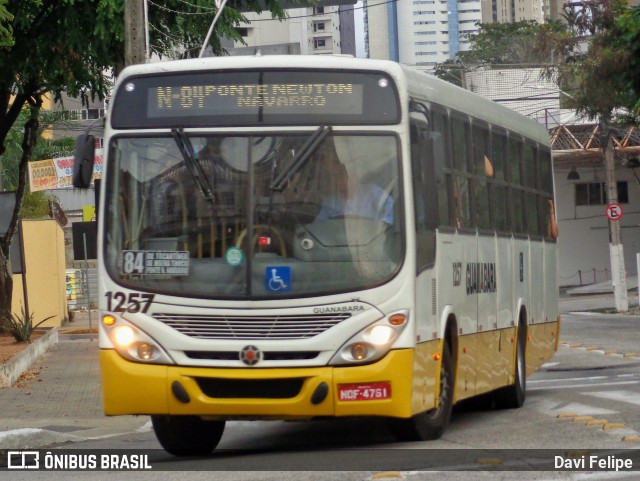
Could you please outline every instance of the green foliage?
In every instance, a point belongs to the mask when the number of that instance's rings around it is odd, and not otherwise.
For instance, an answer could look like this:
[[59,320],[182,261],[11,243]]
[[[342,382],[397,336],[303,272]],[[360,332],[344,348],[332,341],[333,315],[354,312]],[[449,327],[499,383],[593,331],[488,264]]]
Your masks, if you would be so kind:
[[618,19],[616,24],[617,34],[615,45],[617,49],[627,52],[627,58],[628,62],[627,67],[622,74],[623,80],[626,84],[629,90],[629,102],[627,106],[633,116],[640,117],[640,7],[636,7],[623,13]]
[[49,195],[39,191],[40,192],[26,193],[23,199],[21,214],[22,219],[37,219],[48,218],[50,213],[50,203],[54,198],[54,196]]
[[[546,39],[547,43],[553,46],[558,65],[547,71],[547,76],[555,79],[565,90],[569,90],[574,100],[572,107],[589,118],[608,123],[612,122],[616,109],[632,107],[637,99],[637,93],[634,93],[631,68],[638,61],[632,58],[634,52],[621,39],[620,19],[628,14],[627,2],[623,0],[594,0],[587,2],[581,2],[579,9],[564,11],[568,26],[568,30],[559,34],[551,33]],[[631,31],[626,34],[633,36]]]
[[[9,47],[0,47],[0,156],[5,138],[23,105],[28,102],[35,106],[44,93],[51,92],[58,98],[63,91],[72,97],[105,99],[112,86],[111,72],[117,73],[124,66],[124,0],[0,0],[0,29],[12,30],[13,42]],[[216,11],[211,0],[166,0],[149,4],[150,43],[151,53],[164,57],[196,57]],[[217,24],[210,43],[214,53],[221,53],[220,35],[234,40],[242,39],[236,28],[246,21],[240,10],[260,12],[263,8],[260,0],[229,0]],[[280,0],[266,0],[265,5],[275,18],[284,17]],[[10,94],[16,94],[13,110],[8,103]]]
[[6,9],[6,4],[8,0],[0,0],[0,47],[7,47],[13,45],[13,39],[11,23],[13,19],[13,15]]
[[543,25],[531,20],[525,20],[517,22],[479,24],[479,32],[465,36],[472,42],[468,51],[460,52],[458,59],[465,64],[511,65],[516,64],[538,64],[550,62],[553,50],[536,48],[538,44],[538,37],[549,30],[560,31],[564,28],[560,23],[551,22]]
[[554,62],[556,43],[549,40],[551,37],[555,40],[558,36],[565,35],[567,30],[566,25],[559,22],[550,22],[541,25],[534,21],[520,21],[512,23],[496,23],[478,24],[479,29],[477,33],[465,36],[470,40],[470,48],[466,51],[459,53],[455,61],[447,61],[436,66],[434,73],[437,77],[459,86],[465,85],[463,79],[465,70],[481,66],[531,66],[546,65]]
[[434,75],[439,78],[460,87],[464,87],[464,83],[463,80],[465,67],[462,63],[449,60],[445,62],[437,65],[434,70]]
[[7,332],[11,334],[17,342],[30,342],[31,336],[34,330],[42,324],[55,316],[50,316],[40,321],[34,325],[33,322],[33,311],[28,317],[23,306],[22,306],[21,315],[12,314],[4,320],[2,328]]

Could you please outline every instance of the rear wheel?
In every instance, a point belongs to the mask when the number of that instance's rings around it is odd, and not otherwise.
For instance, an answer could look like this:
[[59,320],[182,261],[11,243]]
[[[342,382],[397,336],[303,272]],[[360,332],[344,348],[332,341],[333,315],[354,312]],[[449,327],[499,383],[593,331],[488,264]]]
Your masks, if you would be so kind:
[[526,398],[526,345],[527,337],[525,325],[521,323],[518,328],[517,337],[515,363],[515,380],[513,384],[496,391],[495,396],[495,403],[497,408],[502,409],[522,408]]
[[217,446],[222,436],[225,426],[225,421],[206,421],[197,416],[152,415],[151,418],[154,431],[159,442],[164,449],[171,454],[178,456],[200,456],[210,454]]
[[449,343],[445,343],[442,355],[440,371],[440,381],[438,401],[438,405],[433,409],[429,411],[415,415],[407,419],[392,419],[392,429],[397,439],[401,441],[415,441],[439,439],[446,429],[449,423],[453,407],[454,379],[453,359]]

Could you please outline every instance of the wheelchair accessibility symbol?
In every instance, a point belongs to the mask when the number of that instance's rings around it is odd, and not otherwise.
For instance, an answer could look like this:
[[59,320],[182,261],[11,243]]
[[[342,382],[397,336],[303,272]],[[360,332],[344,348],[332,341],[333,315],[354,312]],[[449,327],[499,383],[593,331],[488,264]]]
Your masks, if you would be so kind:
[[291,291],[291,268],[287,266],[267,266],[265,273],[265,287],[268,292],[281,293]]

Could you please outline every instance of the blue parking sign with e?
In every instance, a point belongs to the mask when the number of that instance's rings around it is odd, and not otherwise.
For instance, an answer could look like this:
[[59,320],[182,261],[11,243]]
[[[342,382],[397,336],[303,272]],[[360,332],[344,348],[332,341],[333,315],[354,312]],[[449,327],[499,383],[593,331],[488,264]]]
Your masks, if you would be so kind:
[[265,288],[267,292],[278,293],[291,292],[291,267],[287,266],[267,266],[265,270]]

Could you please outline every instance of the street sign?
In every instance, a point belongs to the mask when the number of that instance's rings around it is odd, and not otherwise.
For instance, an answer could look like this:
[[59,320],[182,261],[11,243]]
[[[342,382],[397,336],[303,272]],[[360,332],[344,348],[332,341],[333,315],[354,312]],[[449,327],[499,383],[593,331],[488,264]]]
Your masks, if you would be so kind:
[[607,206],[606,210],[606,214],[609,220],[613,221],[617,221],[621,219],[623,216],[623,210],[620,204],[614,203],[612,203]]

